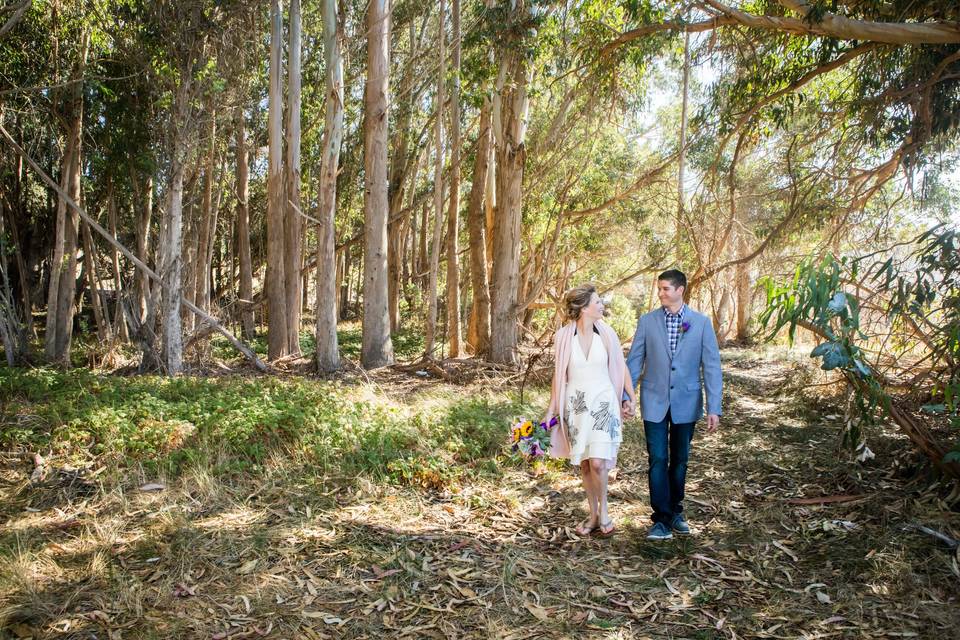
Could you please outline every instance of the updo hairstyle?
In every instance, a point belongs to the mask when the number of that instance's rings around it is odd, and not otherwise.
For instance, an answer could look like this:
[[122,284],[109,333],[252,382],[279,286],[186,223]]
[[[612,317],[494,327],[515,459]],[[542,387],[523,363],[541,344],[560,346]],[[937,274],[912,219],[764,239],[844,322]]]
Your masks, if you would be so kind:
[[593,294],[597,293],[596,287],[592,284],[584,284],[568,291],[564,296],[564,305],[567,321],[577,321],[580,317],[582,310],[590,304]]

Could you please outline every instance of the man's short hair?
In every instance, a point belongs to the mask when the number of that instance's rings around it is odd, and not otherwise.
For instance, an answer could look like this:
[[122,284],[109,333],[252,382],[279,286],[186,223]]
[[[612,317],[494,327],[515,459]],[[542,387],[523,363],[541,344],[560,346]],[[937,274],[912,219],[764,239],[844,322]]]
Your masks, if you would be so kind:
[[675,269],[671,269],[663,272],[657,277],[658,281],[669,281],[674,288],[678,288],[682,287],[685,289],[687,285],[687,278],[683,272]]

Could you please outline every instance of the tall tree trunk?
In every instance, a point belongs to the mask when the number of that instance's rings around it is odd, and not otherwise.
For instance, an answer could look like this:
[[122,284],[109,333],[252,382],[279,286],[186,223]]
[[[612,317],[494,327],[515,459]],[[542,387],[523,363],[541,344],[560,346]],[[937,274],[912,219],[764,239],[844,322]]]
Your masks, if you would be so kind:
[[[197,165],[191,178],[185,181],[183,202],[187,203],[181,217],[182,222],[181,231],[182,250],[181,285],[184,298],[192,303],[196,304],[196,282],[197,252],[199,241],[197,216],[202,214],[198,214],[194,196],[195,178],[199,173],[199,167],[202,160],[201,154],[197,153]],[[196,319],[186,306],[181,305],[181,326],[184,334],[189,334],[194,330]]]
[[162,346],[161,363],[168,375],[173,376],[182,372],[182,321],[181,316],[182,280],[182,238],[184,177],[187,140],[186,128],[190,109],[190,84],[189,71],[185,70],[176,94],[170,144],[170,166],[167,193],[168,200],[163,223],[163,237],[160,248],[162,326]]
[[[66,254],[64,242],[66,236],[67,218],[67,207],[65,199],[58,197],[56,212],[54,246],[54,252],[51,261],[51,273],[48,291],[45,336],[45,356],[49,361],[69,364],[69,360],[64,361],[63,355],[58,350],[58,311],[59,305],[60,283],[67,268],[67,261],[72,258]],[[73,136],[68,136],[67,143],[61,162],[60,186],[65,192],[69,192],[71,183],[70,179],[73,162]]]
[[526,154],[525,141],[528,101],[527,88],[531,78],[531,68],[522,49],[514,44],[504,55],[502,82],[498,82],[498,93],[494,107],[494,121],[500,125],[495,130],[497,137],[497,202],[491,294],[491,360],[499,364],[519,364],[517,319],[519,311],[518,307],[521,231],[522,183]]
[[[20,292],[23,306],[22,310],[24,333],[24,341],[33,331],[32,308],[30,290],[28,279],[28,273],[22,245],[12,207],[7,207],[10,237],[13,243],[13,251],[17,266]],[[19,184],[19,176],[22,171],[22,158],[18,158],[17,167],[15,175]],[[20,202],[19,196],[13,196],[13,202]],[[27,344],[23,342],[19,345],[24,348]],[[15,193],[19,193],[19,186],[15,189]],[[19,361],[21,353],[16,356]]]
[[[0,274],[2,278],[0,293],[0,341],[3,345],[8,366],[12,367],[22,360],[28,348],[27,326],[22,320],[15,307],[14,296],[9,276],[10,272],[7,256],[8,248],[5,241],[7,234],[6,214],[4,204],[4,198],[0,197]],[[23,280],[23,272],[21,252],[19,246],[15,246],[14,250],[20,263],[19,269],[21,283]],[[24,311],[23,316],[29,318],[31,313],[28,306]],[[4,114],[0,108],[0,118]],[[14,239],[15,244],[19,245],[18,240]],[[15,228],[11,224],[11,232]]]
[[364,147],[365,176],[364,223],[364,272],[362,338],[362,365],[369,370],[390,364],[394,361],[393,347],[389,329],[387,268],[386,261],[387,243],[388,187],[387,178],[389,62],[390,44],[390,0],[370,0],[368,7],[368,24],[367,77],[365,91],[365,126]]
[[[750,275],[750,261],[742,261],[735,266],[734,283],[736,302],[736,321],[735,340],[740,341],[746,341],[750,338],[748,330],[752,312],[752,291]],[[741,219],[736,226],[736,241],[738,258],[742,260],[750,251],[750,246],[747,234],[747,230]],[[744,207],[738,207],[738,212]]]
[[271,33],[268,114],[268,187],[266,289],[268,308],[268,358],[275,359],[288,354],[289,349],[285,269],[285,232],[284,213],[287,209],[283,199],[282,140],[281,50],[282,16],[278,0],[271,0]]
[[[22,198],[23,166],[23,157],[18,155],[15,161],[15,168],[13,172],[14,182],[12,200],[8,202],[8,209],[9,228],[14,247],[14,251],[19,275],[20,291],[23,306],[22,310],[25,335],[35,335],[32,313],[32,306],[31,293],[28,280],[28,271],[23,244],[20,237],[17,222],[12,205],[17,204],[22,210],[26,208]],[[23,132],[21,128],[21,147],[23,144]],[[25,339],[21,344],[22,349],[26,347]]]
[[239,296],[242,306],[241,319],[244,336],[251,341],[255,335],[254,311],[251,304],[253,299],[253,285],[250,240],[249,207],[249,153],[246,146],[245,133],[245,116],[242,107],[238,107],[236,117],[236,152],[237,174],[236,178],[237,204],[236,237],[239,266]]
[[[419,263],[419,229],[422,224],[418,209],[414,204],[411,198],[411,224],[409,232],[411,236],[410,241],[410,261],[408,277],[406,284],[416,279],[418,273]],[[410,192],[415,192],[415,183]]]
[[[131,164],[130,177],[135,200],[133,209],[136,217],[136,256],[146,264],[149,264],[149,247],[153,192],[153,177],[148,175],[143,177],[143,182]],[[143,270],[136,269],[135,281],[136,285],[136,307],[138,315],[138,319],[141,323],[145,322],[147,314],[147,302],[150,295],[151,285],[149,278]]]
[[[407,175],[410,169],[409,152],[411,133],[410,129],[415,98],[411,97],[404,101],[399,108],[397,134],[392,138],[393,145],[390,162],[388,195],[390,203],[388,233],[388,304],[391,329],[391,333],[398,331],[400,323],[399,303],[401,287],[403,257],[400,249],[403,243],[402,234],[406,220],[397,218],[403,207],[404,193]],[[398,90],[400,95],[409,96],[417,80],[418,43],[414,21],[409,23],[410,50]]]
[[215,108],[211,100],[208,106],[210,121],[209,135],[207,152],[204,162],[204,179],[201,212],[197,219],[197,247],[193,262],[193,271],[190,275],[193,279],[194,303],[203,310],[209,311],[209,295],[210,265],[207,258],[212,241],[211,227],[214,214],[214,186],[216,182],[216,138],[217,132]]
[[[119,251],[111,244],[111,259],[113,271],[115,302],[112,320],[113,328],[118,338],[124,342],[129,341],[129,335],[127,329],[127,323],[123,311],[123,290],[122,273],[119,255]],[[107,188],[107,205],[110,229],[111,234],[116,238],[118,234],[117,213],[117,207],[113,181],[109,180]]]
[[[388,257],[387,261],[388,277],[388,313],[391,333],[397,332],[400,327],[399,303],[401,287],[401,262],[400,247],[402,243],[400,234],[404,227],[402,220],[395,220],[388,225]],[[397,211],[402,207],[402,189],[397,193],[391,194],[389,198],[390,203],[389,208],[391,213],[390,217],[393,218],[392,212]]]
[[[214,266],[214,256],[219,257],[216,265],[219,269],[222,265],[220,258],[220,251],[216,250],[218,245],[217,232],[219,221],[219,214],[221,203],[226,186],[226,153],[220,155],[220,163],[212,207],[212,212],[209,227],[209,242],[206,256],[207,274],[207,280],[205,300],[208,306],[212,303],[213,292],[218,290],[213,286]],[[229,138],[229,132],[225,137]]]
[[492,273],[494,250],[493,246],[497,201],[497,139],[494,133],[492,118],[493,103],[491,100],[491,142],[488,153],[487,162],[488,167],[486,184],[484,186],[484,210],[486,229],[486,245],[487,267],[488,274]]
[[427,277],[429,262],[427,255],[427,230],[429,217],[428,210],[428,203],[424,200],[421,213],[421,221],[418,244],[418,260],[416,268],[416,280],[422,292],[426,291],[428,281]]
[[473,300],[467,334],[467,344],[473,354],[486,355],[489,348],[490,332],[490,303],[484,199],[489,163],[489,152],[492,145],[491,118],[492,103],[487,97],[481,107],[476,156],[468,208],[468,220],[471,282],[473,294]]
[[[63,264],[59,276],[56,312],[55,316],[56,328],[55,360],[68,364],[72,338],[78,263],[79,225],[79,217],[74,209],[64,204]],[[69,159],[67,176],[68,194],[76,203],[81,201],[81,169],[82,99],[78,98],[74,107],[76,116],[72,126],[68,143],[68,153]]]
[[458,358],[463,355],[460,315],[460,269],[458,257],[459,241],[459,206],[461,141],[460,136],[460,71],[461,57],[460,34],[460,0],[452,0],[452,40],[453,50],[452,57],[453,71],[450,103],[451,145],[450,193],[448,213],[447,258],[447,337],[450,349],[450,357]]
[[105,311],[101,294],[101,280],[95,254],[95,248],[88,224],[82,224],[82,239],[85,280],[89,291],[97,332],[98,339],[102,344],[110,341],[112,332]]
[[320,223],[317,227],[316,345],[316,359],[318,371],[325,372],[337,370],[340,366],[337,331],[338,292],[337,287],[337,257],[335,247],[336,181],[343,135],[344,97],[342,42],[342,28],[336,0],[323,0],[322,9],[324,48],[326,72],[326,102],[323,152],[318,199],[320,204],[319,217]]
[[[142,355],[140,371],[151,371],[160,367],[156,339],[156,330],[161,284],[152,282],[146,272],[137,268],[135,278],[137,302],[137,325],[135,337],[141,349]],[[145,264],[150,264],[150,246],[154,183],[152,175],[145,175],[141,178],[133,163],[130,163],[130,178],[135,200],[134,208],[136,219],[136,256]],[[153,265],[162,276],[164,266],[158,262]]]
[[678,205],[674,237],[675,260],[678,265],[682,257],[681,246],[681,230],[683,226],[685,207],[685,173],[688,115],[689,71],[690,67],[689,32],[684,34],[684,58],[682,80],[681,126],[680,132],[678,167]]
[[341,251],[340,258],[342,266],[341,287],[339,296],[338,311],[338,317],[341,321],[347,319],[348,315],[350,302],[351,275],[351,262],[349,249]]
[[443,215],[443,159],[444,155],[443,142],[443,125],[444,87],[446,71],[445,34],[445,0],[440,0],[438,16],[438,53],[439,63],[436,95],[434,177],[434,229],[430,256],[429,279],[427,288],[428,304],[428,312],[425,330],[425,358],[432,358],[436,341],[438,313],[438,274]]
[[294,355],[301,355],[299,339],[300,335],[303,289],[301,273],[303,268],[302,243],[303,220],[300,213],[301,201],[301,39],[301,13],[300,0],[291,0],[289,11],[288,75],[286,143],[287,159],[285,169],[286,199],[284,208],[287,212],[285,219],[286,231],[284,252],[285,262],[284,269],[286,293],[286,307],[288,351]]
[[[45,338],[45,354],[48,359],[69,367],[72,337],[77,271],[77,254],[79,227],[79,214],[58,195],[54,258],[52,264],[47,313],[47,332]],[[81,160],[83,105],[82,84],[79,80],[85,71],[89,44],[89,33],[85,32],[82,37],[81,51],[79,60],[72,74],[73,84],[66,99],[64,113],[68,128],[62,170],[61,184],[69,197],[76,202],[80,202],[81,184]]]

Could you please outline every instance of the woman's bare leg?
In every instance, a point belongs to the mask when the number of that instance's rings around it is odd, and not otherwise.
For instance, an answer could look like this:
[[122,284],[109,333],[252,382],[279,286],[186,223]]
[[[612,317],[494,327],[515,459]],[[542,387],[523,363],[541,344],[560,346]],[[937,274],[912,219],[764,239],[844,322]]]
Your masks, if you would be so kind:
[[594,481],[594,487],[597,504],[597,523],[599,527],[610,521],[608,509],[608,474],[607,461],[602,459],[591,459],[590,464]]
[[583,460],[580,467],[583,485],[587,500],[589,513],[589,518],[578,526],[578,533],[585,535],[599,524],[599,507],[596,478],[592,471],[590,460]]

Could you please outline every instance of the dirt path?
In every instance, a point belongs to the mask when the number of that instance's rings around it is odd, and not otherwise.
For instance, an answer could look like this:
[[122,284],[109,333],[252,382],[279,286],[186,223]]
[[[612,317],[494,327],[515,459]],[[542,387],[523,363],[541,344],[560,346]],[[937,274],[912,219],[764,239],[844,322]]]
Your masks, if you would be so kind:
[[[578,477],[556,469],[536,478],[518,469],[496,484],[479,481],[442,495],[360,481],[346,490],[294,472],[230,484],[197,472],[158,492],[94,491],[26,518],[13,518],[15,503],[2,505],[9,526],[0,540],[7,548],[24,541],[5,575],[2,632],[8,638],[563,638],[825,638],[950,637],[960,625],[960,578],[956,553],[932,537],[902,528],[917,522],[957,535],[960,515],[947,510],[924,478],[909,482],[896,476],[906,441],[891,432],[870,434],[875,459],[861,465],[836,452],[840,417],[822,414],[793,400],[789,365],[750,359],[749,352],[726,352],[726,410],[720,434],[696,437],[688,484],[688,509],[695,536],[656,543],[644,540],[649,514],[641,427],[628,424],[619,477],[611,489],[612,514],[619,528],[613,538],[578,540],[571,530],[584,508]],[[790,503],[826,496],[840,496],[825,504]]]

